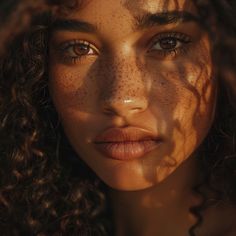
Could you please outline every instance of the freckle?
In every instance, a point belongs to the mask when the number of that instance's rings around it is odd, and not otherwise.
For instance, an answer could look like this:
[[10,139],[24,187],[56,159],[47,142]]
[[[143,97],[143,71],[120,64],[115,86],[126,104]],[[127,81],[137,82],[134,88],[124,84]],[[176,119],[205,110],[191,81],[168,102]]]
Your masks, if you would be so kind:
[[86,99],[85,98],[87,97],[88,93],[87,91],[83,89],[84,90],[77,91],[76,96],[78,99],[77,98],[78,105],[82,106],[85,102]]
[[166,83],[164,81],[160,81],[160,83],[163,87]]

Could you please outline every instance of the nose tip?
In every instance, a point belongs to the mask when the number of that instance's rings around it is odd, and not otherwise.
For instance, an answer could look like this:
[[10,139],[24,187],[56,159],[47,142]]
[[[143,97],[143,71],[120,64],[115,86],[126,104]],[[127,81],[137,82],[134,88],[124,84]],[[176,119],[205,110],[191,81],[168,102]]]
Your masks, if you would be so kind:
[[147,106],[147,101],[144,97],[143,99],[139,98],[123,98],[117,99],[111,99],[104,101],[103,106],[103,111],[104,113],[109,115],[126,116],[138,113],[140,113],[146,110]]
[[129,54],[117,51],[111,59],[110,66],[105,67],[101,75],[98,93],[98,97],[99,109],[102,108],[103,113],[111,115],[119,116],[124,117],[128,116],[132,114],[140,113],[146,110],[148,106],[149,98],[148,94],[150,85],[150,80],[144,75],[143,68],[141,68],[133,54]]

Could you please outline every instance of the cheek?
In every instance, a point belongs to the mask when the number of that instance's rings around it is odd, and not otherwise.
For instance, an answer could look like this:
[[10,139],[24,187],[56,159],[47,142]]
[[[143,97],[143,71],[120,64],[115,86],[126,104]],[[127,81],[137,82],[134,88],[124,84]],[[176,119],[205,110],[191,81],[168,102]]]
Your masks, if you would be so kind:
[[[103,124],[100,116],[93,115],[95,110],[97,109],[96,102],[97,85],[96,83],[95,76],[90,74],[88,68],[78,70],[75,66],[71,67],[60,65],[51,66],[49,85],[50,94],[63,126],[65,132],[71,143],[73,143],[73,140],[80,140],[75,146],[79,146],[81,142],[81,137],[90,137],[97,128],[97,123]],[[82,140],[82,144],[83,142],[86,140]]]
[[61,116],[62,115],[68,113],[75,112],[79,110],[83,111],[91,102],[92,96],[95,86],[86,79],[86,71],[79,71],[74,69],[61,66],[52,66],[50,73],[49,87],[50,93],[56,108]]
[[185,147],[188,147],[183,156],[188,156],[194,148],[195,150],[198,144],[203,140],[211,126],[214,114],[216,95],[216,82],[212,74],[210,61],[206,61],[201,63],[191,63],[191,61],[187,61],[179,65],[177,64],[169,64],[158,68],[158,70],[152,71],[153,82],[151,95],[153,107],[152,108],[156,115],[161,110],[164,123],[162,126],[162,132],[166,134],[170,137],[170,142],[172,146],[175,146],[175,154]]

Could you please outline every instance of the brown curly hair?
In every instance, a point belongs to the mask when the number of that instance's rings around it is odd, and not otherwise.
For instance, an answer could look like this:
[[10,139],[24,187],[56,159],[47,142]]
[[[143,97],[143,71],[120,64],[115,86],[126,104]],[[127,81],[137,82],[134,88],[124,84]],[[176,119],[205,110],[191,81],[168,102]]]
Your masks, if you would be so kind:
[[[64,134],[48,91],[48,76],[47,72],[48,44],[51,26],[53,21],[52,12],[58,10],[66,12],[80,6],[80,1],[40,0],[35,1],[25,0],[20,1],[12,0],[0,3],[1,28],[0,33],[0,108],[0,234],[4,236],[17,235],[36,235],[40,236],[53,235],[113,235],[112,222],[108,220],[110,212],[108,199],[106,195],[107,188],[95,175],[77,156],[68,142]],[[189,231],[189,235],[194,236],[195,230],[203,221],[201,212],[211,205],[221,201],[236,205],[236,147],[235,143],[236,125],[235,93],[236,89],[235,77],[236,49],[235,41],[236,31],[236,8],[235,1],[226,0],[204,1],[195,0],[203,25],[207,28],[212,39],[213,48],[212,52],[220,87],[216,114],[214,123],[206,139],[199,149],[200,155],[199,163],[202,171],[202,181],[194,187],[195,191],[203,197],[200,205],[191,207],[190,211],[195,214],[198,220]],[[214,193],[214,199],[209,200],[205,191],[206,187]]]

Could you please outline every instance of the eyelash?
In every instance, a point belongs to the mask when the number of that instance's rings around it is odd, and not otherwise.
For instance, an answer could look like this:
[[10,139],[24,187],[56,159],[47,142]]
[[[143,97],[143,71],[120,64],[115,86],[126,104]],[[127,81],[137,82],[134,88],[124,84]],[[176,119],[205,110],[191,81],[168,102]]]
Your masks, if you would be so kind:
[[[99,54],[98,53],[98,51],[95,46],[94,46],[90,43],[89,42],[84,40],[79,40],[75,39],[61,44],[60,44],[58,48],[59,48],[60,53],[63,57],[63,61],[67,63],[75,63],[80,60],[81,60],[85,57],[92,54],[77,55],[71,56],[71,53],[72,53],[76,54],[75,49],[76,46],[84,46],[88,48],[90,51],[91,49],[93,50],[95,55]],[[70,51],[72,48],[73,52],[71,52]]]
[[[178,56],[181,52],[186,52],[187,50],[186,46],[190,43],[192,42],[191,37],[185,34],[177,32],[167,32],[165,33],[161,33],[157,35],[156,35],[151,39],[151,43],[149,43],[149,48],[148,53],[160,56],[164,58],[171,56],[171,58]],[[68,63],[76,63],[76,62],[81,60],[85,57],[89,55],[98,55],[99,53],[97,48],[92,44],[87,41],[83,40],[76,40],[76,39],[71,41],[63,43],[59,46],[59,49],[63,57],[63,60]],[[162,40],[168,40],[168,39],[173,41],[177,44],[174,48],[168,49],[164,49],[160,47],[159,48],[161,49],[153,49],[158,43],[160,44]],[[74,52],[76,46],[84,46],[88,48],[90,50],[88,51],[93,50],[93,54],[76,55],[72,56],[71,57],[71,53],[72,53],[76,54],[75,50]],[[69,52],[72,48],[73,52]]]
[[[184,53],[187,52],[187,45],[192,42],[191,37],[185,34],[178,32],[165,32],[167,33],[162,33],[155,36],[153,38],[151,41],[151,45],[149,48],[148,53],[155,53],[153,54],[159,53],[157,54],[163,57],[171,56],[171,58],[178,56],[180,53]],[[160,45],[161,41],[162,40],[174,40],[176,44],[174,48],[168,49],[153,49],[153,48],[158,42]]]

